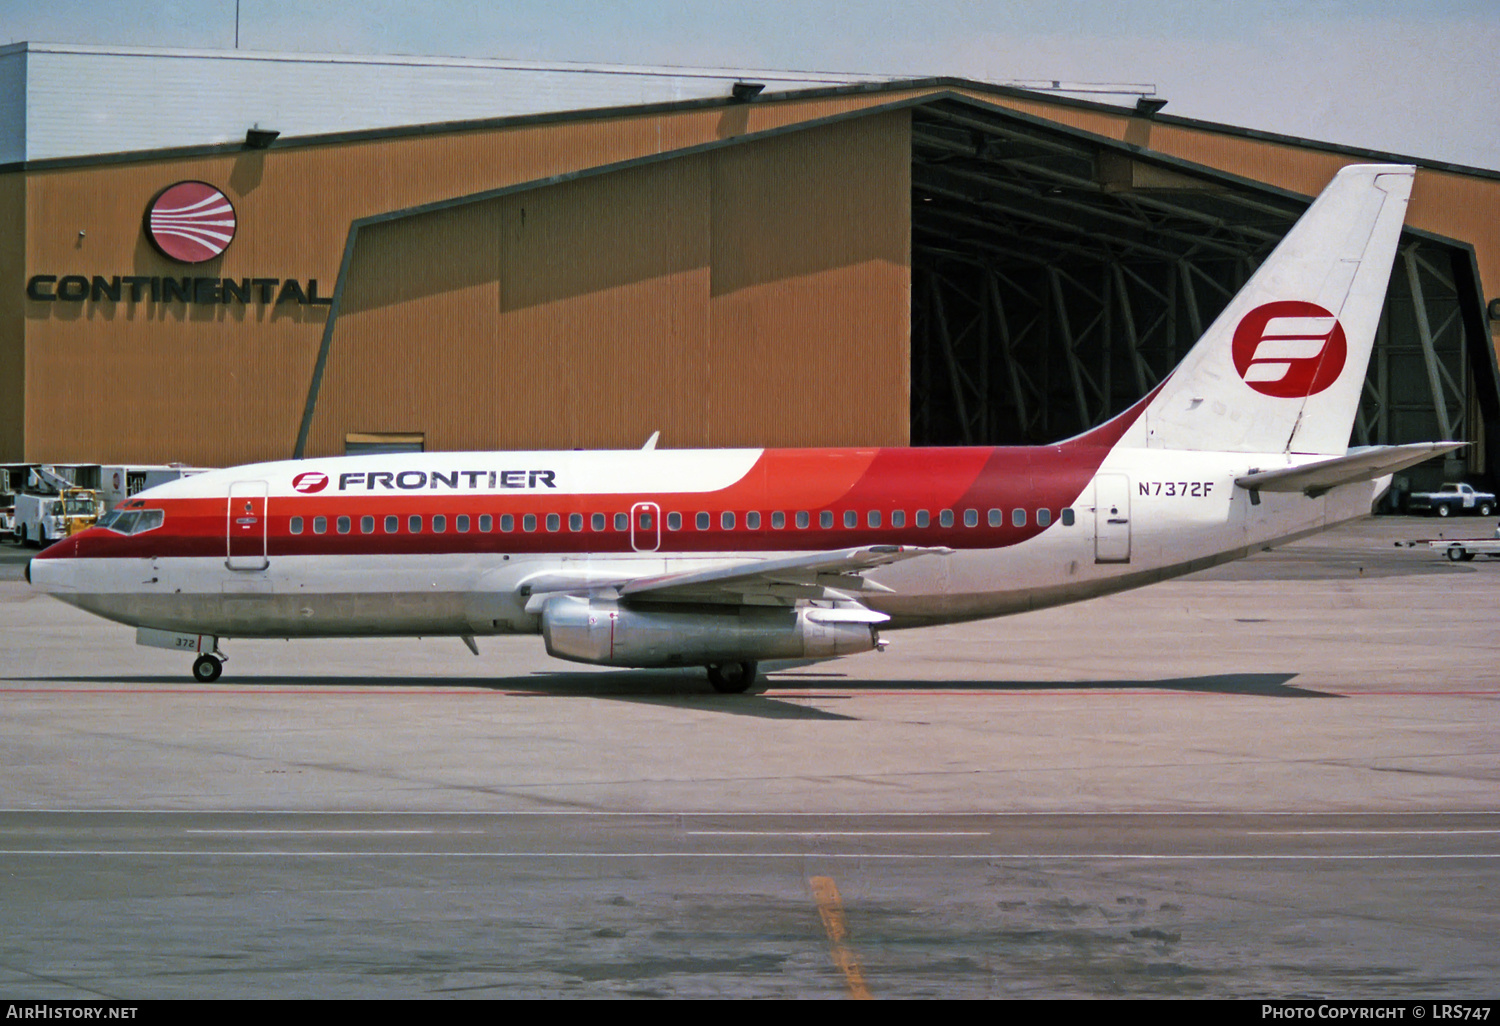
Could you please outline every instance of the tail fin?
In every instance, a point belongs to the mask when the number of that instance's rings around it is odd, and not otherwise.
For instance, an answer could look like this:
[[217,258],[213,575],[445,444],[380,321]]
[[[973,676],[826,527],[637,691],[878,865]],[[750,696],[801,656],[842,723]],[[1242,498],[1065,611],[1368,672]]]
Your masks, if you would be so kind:
[[1346,453],[1415,171],[1405,165],[1354,165],[1341,170],[1163,384],[1123,442],[1128,445],[1186,450],[1321,454]]

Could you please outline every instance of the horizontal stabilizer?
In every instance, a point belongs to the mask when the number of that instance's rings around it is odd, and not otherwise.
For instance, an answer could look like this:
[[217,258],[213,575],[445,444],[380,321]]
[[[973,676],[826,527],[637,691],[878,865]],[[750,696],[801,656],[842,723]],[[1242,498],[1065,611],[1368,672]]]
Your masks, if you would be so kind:
[[1343,456],[1294,467],[1254,472],[1237,478],[1235,484],[1248,489],[1275,492],[1301,492],[1310,497],[1317,497],[1338,486],[1376,479],[1460,448],[1469,443],[1459,442],[1436,442],[1360,448]]

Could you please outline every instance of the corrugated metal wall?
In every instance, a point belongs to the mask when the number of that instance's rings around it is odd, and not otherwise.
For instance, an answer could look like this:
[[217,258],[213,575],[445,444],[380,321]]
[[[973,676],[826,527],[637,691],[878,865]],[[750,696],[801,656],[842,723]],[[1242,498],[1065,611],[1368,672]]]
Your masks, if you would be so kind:
[[0,462],[19,462],[24,451],[26,378],[25,369],[25,302],[24,298],[26,221],[25,212],[25,183],[21,175],[0,176],[0,241],[0,291]]
[[[332,291],[349,226],[358,218],[734,137],[895,100],[902,94],[878,93],[800,102],[781,102],[382,139],[181,159],[98,164],[0,175],[12,191],[25,181],[25,267],[18,269],[7,297],[18,295],[29,275],[186,275],[317,279],[325,296]],[[84,304],[24,302],[25,441],[18,458],[30,461],[181,462],[212,466],[288,457],[292,452],[328,308],[251,304],[205,308],[174,303],[91,302]],[[201,179],[222,188],[235,204],[240,229],[226,254],[197,267],[175,264],[154,251],[140,229],[147,202],[164,186],[183,179]],[[820,444],[822,422],[800,424],[793,415],[778,438]],[[24,344],[0,322],[0,351]],[[428,338],[441,326],[412,314]],[[905,198],[894,216],[907,217]]]
[[309,454],[341,452],[346,433],[424,430],[432,449],[634,447],[658,429],[664,446],[905,443],[909,365],[909,118],[896,112],[636,167],[362,229],[308,447]]

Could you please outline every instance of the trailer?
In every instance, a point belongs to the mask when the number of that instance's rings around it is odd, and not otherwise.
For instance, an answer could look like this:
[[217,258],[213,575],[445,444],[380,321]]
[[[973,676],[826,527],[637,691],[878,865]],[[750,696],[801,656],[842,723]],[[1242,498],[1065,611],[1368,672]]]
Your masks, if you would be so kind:
[[1500,559],[1500,526],[1497,526],[1494,536],[1489,538],[1459,538],[1415,539],[1405,543],[1406,547],[1414,547],[1423,543],[1434,551],[1443,552],[1451,562],[1464,562],[1471,561],[1481,555],[1491,559]]

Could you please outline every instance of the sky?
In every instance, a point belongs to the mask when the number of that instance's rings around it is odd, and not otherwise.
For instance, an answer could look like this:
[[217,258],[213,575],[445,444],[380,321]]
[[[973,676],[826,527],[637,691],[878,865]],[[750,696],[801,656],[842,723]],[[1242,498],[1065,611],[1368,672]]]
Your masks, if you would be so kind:
[[0,44],[25,41],[228,49],[235,45],[236,15],[241,49],[361,54],[397,54],[959,77],[1001,82],[1028,79],[1149,84],[1168,102],[1165,113],[1392,153],[1500,170],[1500,4],[1493,0],[1119,0],[898,0],[882,3],[847,0],[642,0],[625,4],[547,0],[332,3],[317,0],[192,0],[0,0]]

